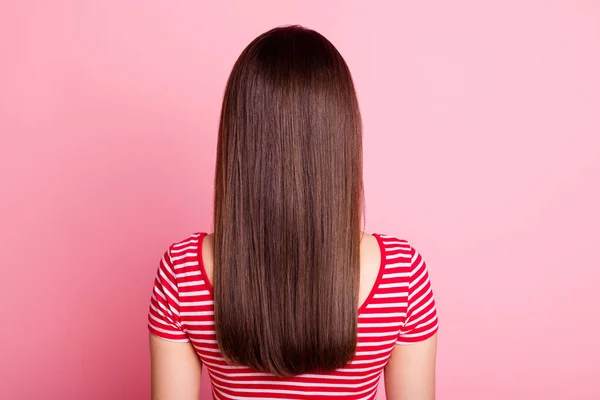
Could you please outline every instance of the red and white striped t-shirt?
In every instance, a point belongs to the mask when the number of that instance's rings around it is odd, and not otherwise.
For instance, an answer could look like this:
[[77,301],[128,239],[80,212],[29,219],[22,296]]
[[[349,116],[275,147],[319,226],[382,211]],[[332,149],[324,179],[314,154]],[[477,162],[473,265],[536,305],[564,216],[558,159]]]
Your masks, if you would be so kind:
[[359,309],[357,349],[354,359],[345,367],[328,374],[305,374],[290,378],[281,378],[245,367],[228,365],[224,360],[217,346],[214,323],[212,288],[202,262],[202,241],[207,233],[197,233],[178,243],[173,244],[165,253],[159,266],[149,309],[149,329],[155,335],[163,339],[181,342],[192,342],[202,362],[207,368],[213,387],[213,399],[330,399],[334,398],[371,400],[375,398],[380,377],[395,345],[404,345],[424,340],[432,336],[438,329],[438,318],[425,262],[416,250],[405,241],[391,236],[375,234],[381,250],[381,266],[375,283],[369,295]]

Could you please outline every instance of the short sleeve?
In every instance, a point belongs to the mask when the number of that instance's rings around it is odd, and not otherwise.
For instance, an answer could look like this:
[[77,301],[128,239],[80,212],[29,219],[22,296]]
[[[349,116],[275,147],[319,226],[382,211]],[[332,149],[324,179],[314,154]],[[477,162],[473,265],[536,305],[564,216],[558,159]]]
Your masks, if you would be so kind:
[[179,342],[188,342],[189,338],[181,327],[180,316],[179,295],[176,277],[169,249],[163,256],[158,268],[154,281],[154,285],[150,302],[148,316],[148,328],[151,333],[163,339]]
[[438,329],[438,319],[435,300],[431,286],[426,263],[419,253],[411,246],[411,269],[409,283],[408,294],[407,313],[405,321],[399,333],[396,344],[409,344],[423,341],[434,335]]

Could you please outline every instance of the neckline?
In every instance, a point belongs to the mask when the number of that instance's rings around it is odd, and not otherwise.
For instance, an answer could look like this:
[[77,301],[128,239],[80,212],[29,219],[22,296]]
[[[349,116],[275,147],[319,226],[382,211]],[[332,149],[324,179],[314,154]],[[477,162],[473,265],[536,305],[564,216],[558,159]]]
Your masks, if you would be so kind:
[[[385,246],[380,234],[376,233],[371,234],[376,238],[380,252],[380,263],[378,273],[374,283],[368,295],[357,310],[357,314],[360,315],[366,308],[373,297],[380,283],[385,268],[386,252]],[[204,239],[208,234],[207,232],[202,232],[198,240],[197,260],[202,274],[203,274],[203,279],[212,298],[214,299],[214,294],[213,287],[204,265],[202,251]]]
[[382,278],[385,267],[386,254],[386,250],[382,239],[378,233],[371,234],[376,238],[380,251],[380,264],[378,273],[374,283],[368,295],[359,308],[357,312],[359,316],[364,310],[366,308],[373,297],[377,289]]

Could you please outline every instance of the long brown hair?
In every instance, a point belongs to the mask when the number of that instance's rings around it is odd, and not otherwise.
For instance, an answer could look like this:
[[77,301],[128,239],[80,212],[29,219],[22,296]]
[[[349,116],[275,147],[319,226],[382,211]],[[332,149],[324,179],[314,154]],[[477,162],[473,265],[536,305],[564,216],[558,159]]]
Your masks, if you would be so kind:
[[224,357],[231,363],[282,376],[290,376],[311,372],[328,372],[344,366],[352,359],[356,351],[359,272],[359,252],[363,211],[362,150],[362,128],[357,99],[350,72],[343,58],[330,41],[315,31],[298,26],[274,28],[259,36],[246,47],[236,62],[227,83],[222,108],[217,149],[214,208],[214,313],[217,342]]

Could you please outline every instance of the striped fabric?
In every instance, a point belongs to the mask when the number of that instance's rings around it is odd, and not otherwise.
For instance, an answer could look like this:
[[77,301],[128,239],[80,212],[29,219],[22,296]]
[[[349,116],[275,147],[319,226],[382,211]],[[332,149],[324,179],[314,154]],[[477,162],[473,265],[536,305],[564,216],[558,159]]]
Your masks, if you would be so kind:
[[405,241],[391,236],[375,234],[382,254],[379,274],[371,292],[358,311],[358,343],[355,358],[345,367],[329,374],[306,374],[284,379],[258,372],[246,367],[228,365],[222,357],[217,346],[214,325],[212,287],[207,278],[201,258],[202,241],[207,233],[197,233],[184,240],[171,246],[164,255],[158,269],[149,309],[148,328],[154,335],[167,340],[182,342],[192,342],[203,364],[207,367],[212,384],[214,399],[361,399],[366,400],[375,399],[380,377],[395,345],[404,345],[424,340],[432,336],[438,329],[438,318],[425,262],[418,252]]

